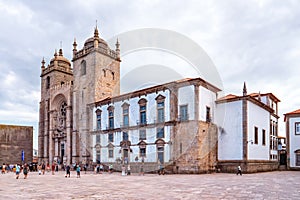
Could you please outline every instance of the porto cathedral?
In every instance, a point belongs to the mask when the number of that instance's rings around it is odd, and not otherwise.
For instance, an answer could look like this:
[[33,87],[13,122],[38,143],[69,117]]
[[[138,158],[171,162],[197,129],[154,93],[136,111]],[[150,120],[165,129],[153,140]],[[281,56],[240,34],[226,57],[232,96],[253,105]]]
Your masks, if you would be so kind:
[[105,40],[100,37],[97,26],[94,31],[94,35],[86,40],[82,49],[77,48],[77,42],[73,42],[73,57],[71,62],[63,56],[62,48],[57,51],[47,66],[42,59],[41,72],[41,97],[39,115],[39,123],[38,146],[39,162],[66,164],[86,164],[90,166],[101,163],[105,165],[113,165],[114,169],[120,170],[122,165],[130,165],[133,172],[139,170],[138,166],[143,166],[143,170],[149,172],[157,170],[158,166],[163,165],[167,171],[175,173],[203,173],[215,171],[233,172],[239,164],[245,172],[255,172],[259,169],[255,166],[260,165],[259,170],[268,171],[276,169],[278,162],[277,140],[278,126],[278,99],[271,93],[262,94],[258,93],[247,94],[247,89],[245,84],[240,95],[228,95],[224,97],[218,97],[220,89],[201,78],[187,78],[145,88],[120,95],[120,65],[121,61],[119,40],[116,41],[115,49],[111,49]]
[[[64,57],[62,49],[55,53],[49,64],[45,67],[45,62],[43,58],[41,69],[41,97],[39,115],[39,133],[38,137],[39,151],[39,161],[52,163],[53,161],[70,164],[72,163],[85,162],[91,159],[91,152],[90,148],[91,144],[90,134],[91,115],[92,109],[89,104],[111,96],[119,95],[120,91],[120,54],[119,43],[117,41],[115,50],[110,49],[107,43],[99,37],[97,26],[94,32],[94,36],[86,40],[82,49],[77,50],[77,45],[75,40],[73,44],[73,57],[72,59],[73,67],[68,59]],[[103,72],[107,73],[107,76],[103,76]]]

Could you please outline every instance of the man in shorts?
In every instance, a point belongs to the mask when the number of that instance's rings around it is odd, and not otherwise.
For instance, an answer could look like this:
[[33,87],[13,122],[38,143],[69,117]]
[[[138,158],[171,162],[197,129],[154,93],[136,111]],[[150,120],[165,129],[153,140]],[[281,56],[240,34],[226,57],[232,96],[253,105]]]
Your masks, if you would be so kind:
[[20,171],[20,167],[17,163],[16,168],[16,179],[20,178],[19,177]]

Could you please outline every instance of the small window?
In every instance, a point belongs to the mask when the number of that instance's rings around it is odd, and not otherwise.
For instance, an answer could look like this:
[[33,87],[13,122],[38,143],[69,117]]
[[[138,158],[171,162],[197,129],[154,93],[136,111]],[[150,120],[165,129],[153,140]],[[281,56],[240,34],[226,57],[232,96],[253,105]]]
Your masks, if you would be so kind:
[[115,157],[114,156],[114,152],[113,149],[109,149],[109,153],[108,157],[111,158]]
[[157,122],[160,123],[165,121],[165,97],[161,95],[158,95],[155,99],[157,102]]
[[108,136],[108,141],[110,142],[114,142],[114,137],[113,133],[109,133]]
[[128,141],[129,137],[127,132],[123,132],[122,139],[123,137],[123,141]]
[[109,124],[109,129],[113,129],[114,127],[114,107],[113,106],[109,106],[108,108],[108,112]]
[[99,144],[100,142],[100,134],[96,135],[96,143]]
[[96,112],[96,118],[97,130],[101,130],[101,110],[97,109]]
[[254,127],[254,144],[258,144],[258,128],[256,127]]
[[97,163],[100,163],[101,161],[101,152],[102,151],[98,150],[96,152],[96,159]]
[[125,103],[122,105],[123,111],[123,125],[124,127],[128,127],[129,125],[129,104]]
[[211,116],[210,111],[210,107],[207,106],[206,109],[206,122],[211,122]]
[[86,62],[84,59],[81,63],[81,75],[86,75]]
[[146,148],[144,147],[142,148],[141,146],[140,151],[140,157],[146,157]]
[[157,131],[157,138],[164,138],[164,128],[158,128]]
[[266,145],[266,132],[263,128],[262,131],[262,145]]
[[296,166],[300,166],[300,153],[296,153]]
[[139,103],[140,109],[140,124],[145,125],[143,124],[147,124],[146,112],[146,108],[147,100],[145,99],[140,99],[138,103]]
[[300,135],[300,122],[296,122],[295,125],[295,133],[296,135]]
[[146,130],[140,130],[139,133],[139,140],[146,140]]
[[186,105],[181,105],[180,108],[180,121],[187,121],[188,119],[188,106]]
[[182,154],[182,143],[180,143],[180,154]]
[[50,79],[49,75],[46,79],[46,89],[49,89],[50,87]]

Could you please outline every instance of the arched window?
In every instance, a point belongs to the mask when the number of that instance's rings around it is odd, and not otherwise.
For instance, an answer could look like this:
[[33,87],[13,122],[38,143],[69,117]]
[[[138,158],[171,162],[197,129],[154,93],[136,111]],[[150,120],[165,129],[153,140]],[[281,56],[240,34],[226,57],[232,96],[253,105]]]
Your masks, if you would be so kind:
[[113,81],[115,77],[115,73],[113,72],[112,72],[112,77]]
[[61,115],[61,116],[66,117],[66,109],[67,105],[66,102],[63,102],[61,105],[60,109]]
[[50,79],[49,75],[46,79],[46,89],[49,89],[50,87]]
[[86,75],[86,62],[84,59],[81,63],[81,75]]

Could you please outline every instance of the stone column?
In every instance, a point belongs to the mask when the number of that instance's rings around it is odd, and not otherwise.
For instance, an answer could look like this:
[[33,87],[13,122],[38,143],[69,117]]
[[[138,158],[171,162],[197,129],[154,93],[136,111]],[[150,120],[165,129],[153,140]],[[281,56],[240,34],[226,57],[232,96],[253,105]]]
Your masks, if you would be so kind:
[[77,161],[78,153],[77,146],[78,140],[77,142],[77,137],[78,133],[77,130],[73,130],[72,133],[72,160],[71,162],[73,163]]
[[65,148],[65,155],[67,159],[67,163],[68,165],[71,164],[72,152],[72,140],[71,136],[72,130],[72,108],[73,107],[69,106],[68,105],[67,110],[66,117],[67,115],[66,122],[66,131],[67,136]]
[[178,117],[178,89],[176,85],[172,85],[174,86],[170,87],[170,120],[174,123],[170,130],[171,130],[170,137],[170,143],[173,145],[170,145],[170,158],[173,162],[176,161],[176,157],[179,155],[175,155],[174,151],[177,149],[178,149],[178,144],[177,144],[175,139],[177,132],[177,127],[176,125]]
[[248,140],[248,115],[247,108],[248,110],[247,101],[247,96],[244,96],[242,102],[242,123],[243,139],[243,160],[246,161],[247,161],[248,157]]
[[54,118],[53,120],[54,111],[50,111],[49,120],[50,124],[49,129],[49,155],[48,162],[51,164],[53,162],[54,156],[54,138],[53,140],[54,132]]
[[198,121],[199,119],[199,102],[200,104],[199,99],[199,84],[194,84],[194,115],[195,121]]
[[49,162],[49,104],[48,106],[49,102],[47,99],[45,103],[44,118],[45,116],[44,123],[45,121],[44,126],[44,156],[45,162]]
[[39,153],[38,158],[38,162],[41,163],[44,157],[44,145],[41,144],[44,144],[44,130],[45,132],[44,127],[45,120],[44,107],[44,101],[42,101],[41,103],[40,101],[39,117],[39,121],[38,144],[39,144],[38,147],[38,151]]
[[55,155],[54,153],[55,157],[55,159],[56,161],[59,156],[59,145],[58,138],[55,138],[54,141],[54,145]]

